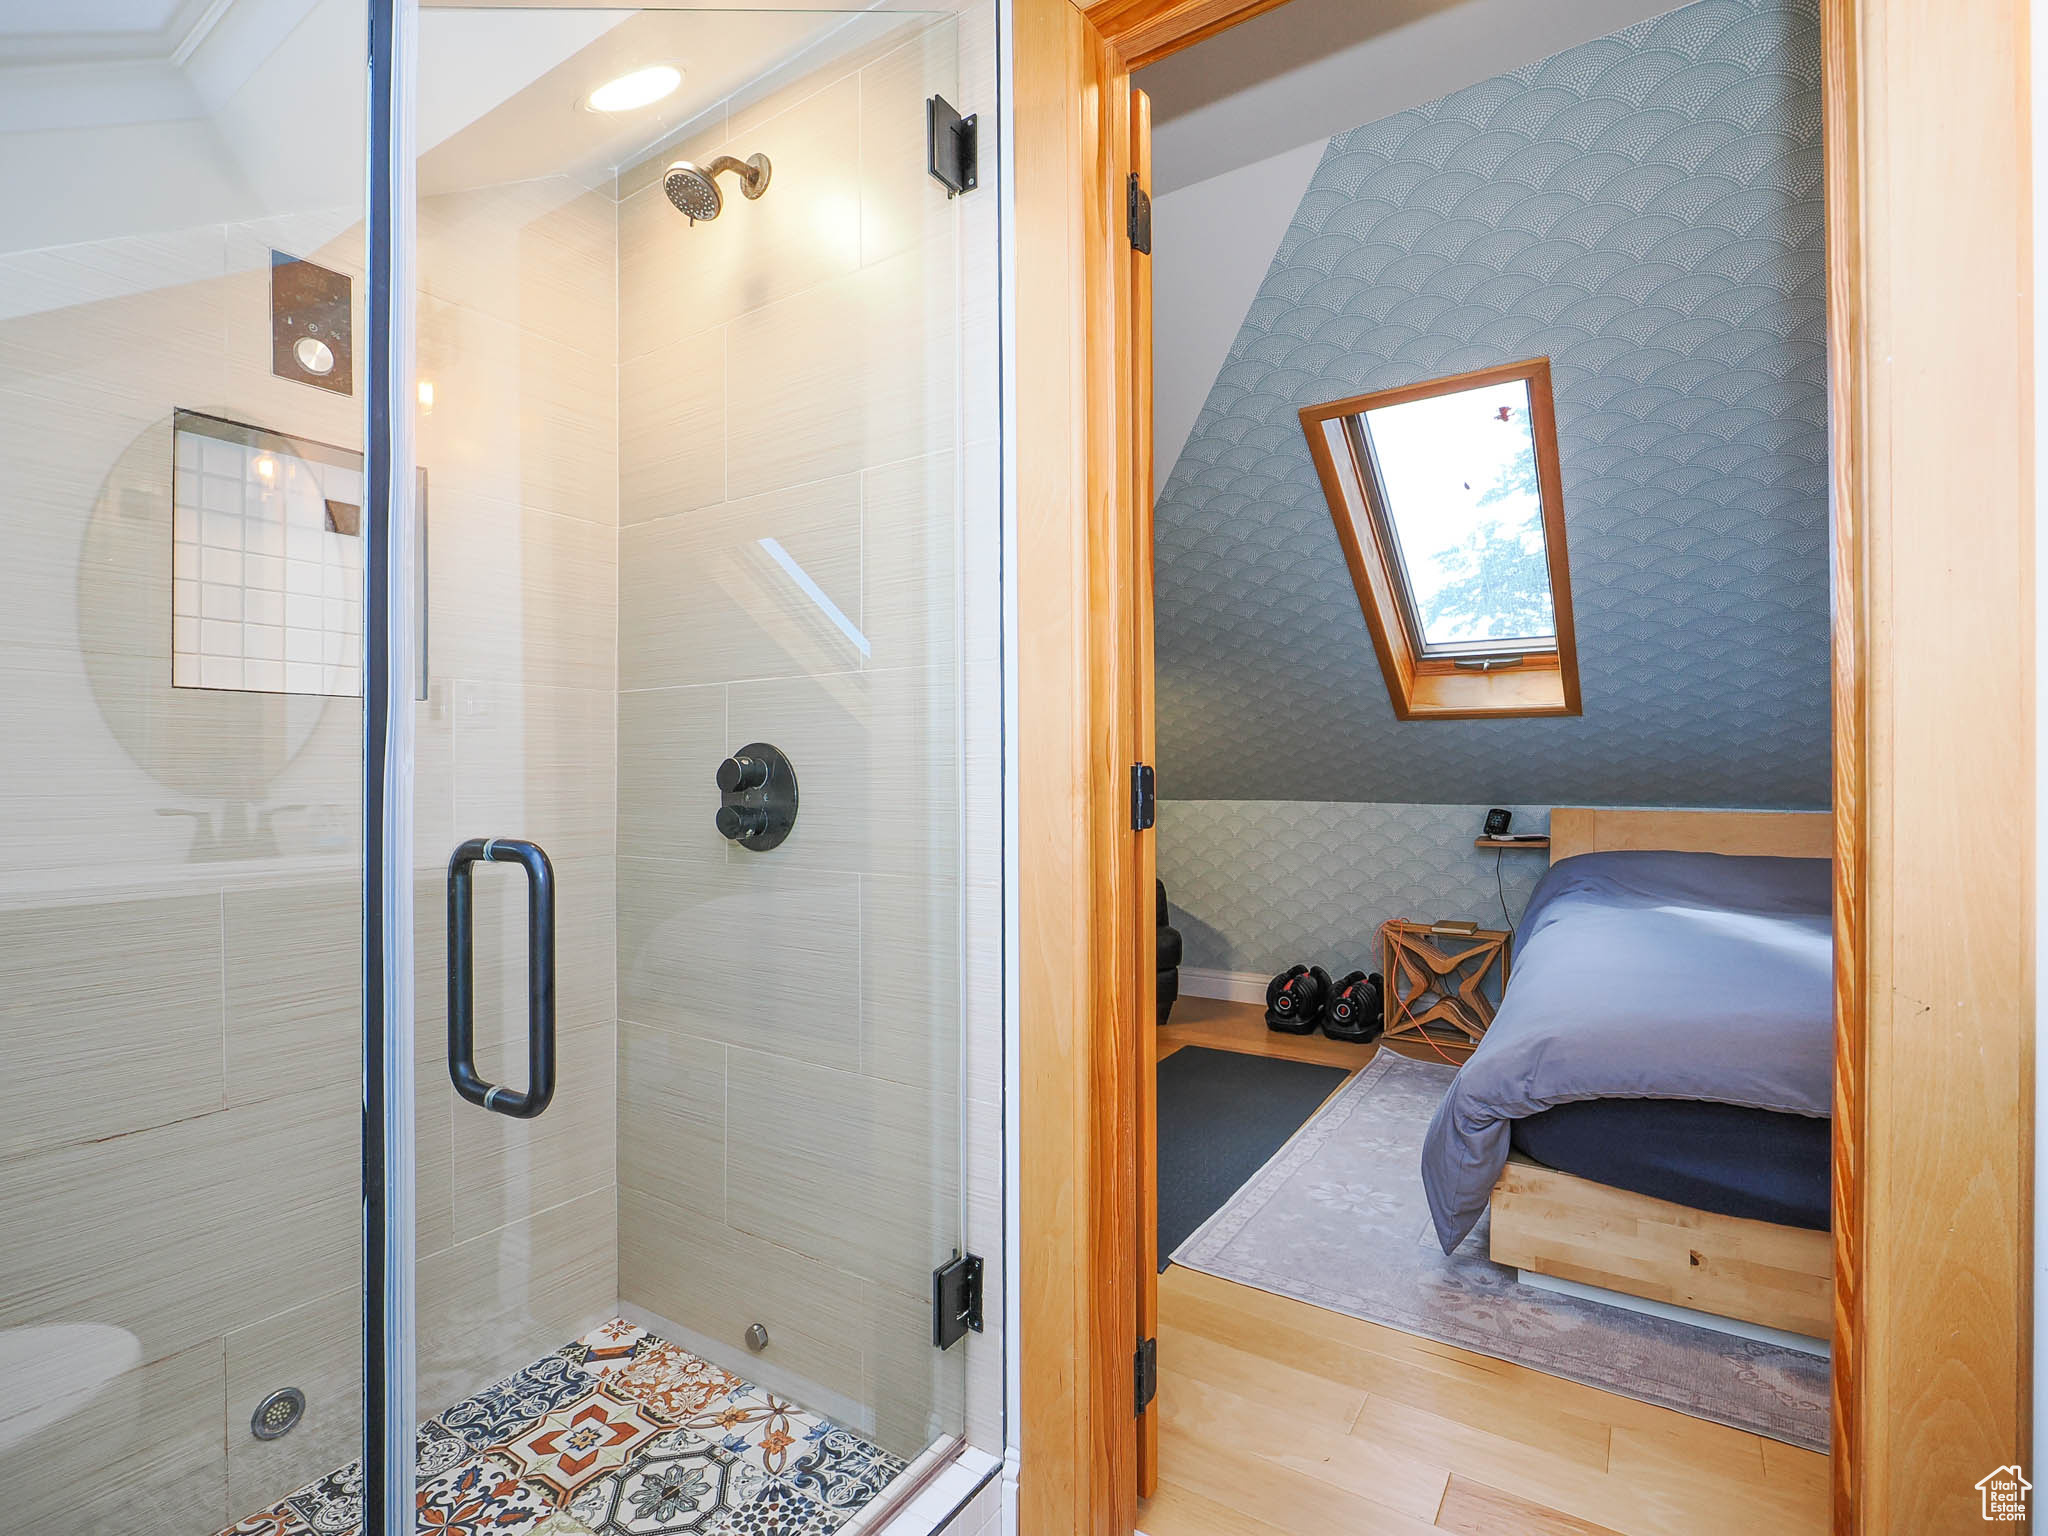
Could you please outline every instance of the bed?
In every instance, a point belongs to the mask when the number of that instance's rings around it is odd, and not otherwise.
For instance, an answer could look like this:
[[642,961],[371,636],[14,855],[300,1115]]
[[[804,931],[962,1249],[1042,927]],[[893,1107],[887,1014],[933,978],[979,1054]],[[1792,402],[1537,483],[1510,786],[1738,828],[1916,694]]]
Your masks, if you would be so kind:
[[1552,868],[1520,922],[1512,984],[1494,1024],[1440,1106],[1425,1143],[1423,1171],[1438,1239],[1449,1252],[1486,1216],[1490,1256],[1533,1277],[1587,1286],[1811,1337],[1829,1333],[1832,1285],[1827,1203],[1832,1056],[1831,819],[1826,814],[1557,810],[1551,816]]

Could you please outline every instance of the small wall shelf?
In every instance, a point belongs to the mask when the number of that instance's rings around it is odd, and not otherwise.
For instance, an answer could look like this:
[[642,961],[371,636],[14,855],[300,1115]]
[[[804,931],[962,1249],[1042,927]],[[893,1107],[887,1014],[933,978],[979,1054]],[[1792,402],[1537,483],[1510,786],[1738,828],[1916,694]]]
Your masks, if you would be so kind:
[[1548,836],[1537,838],[1493,838],[1482,836],[1475,839],[1475,849],[1534,849],[1547,851],[1551,844]]

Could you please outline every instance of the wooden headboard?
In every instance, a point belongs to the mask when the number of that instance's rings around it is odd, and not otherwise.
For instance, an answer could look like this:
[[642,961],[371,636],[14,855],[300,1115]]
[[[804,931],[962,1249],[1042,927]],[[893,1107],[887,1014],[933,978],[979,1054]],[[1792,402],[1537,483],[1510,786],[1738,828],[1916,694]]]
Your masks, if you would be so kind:
[[1619,809],[1556,807],[1550,817],[1550,861],[1590,852],[1617,850],[1664,850],[1831,859],[1833,850],[1833,814],[1826,812],[1797,812]]

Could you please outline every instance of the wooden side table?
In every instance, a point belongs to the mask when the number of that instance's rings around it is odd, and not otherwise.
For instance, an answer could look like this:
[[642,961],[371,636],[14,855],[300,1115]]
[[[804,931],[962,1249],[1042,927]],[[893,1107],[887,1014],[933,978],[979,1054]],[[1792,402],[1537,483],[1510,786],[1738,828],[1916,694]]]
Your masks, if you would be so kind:
[[1497,969],[1502,990],[1507,981],[1509,934],[1503,931],[1439,932],[1430,924],[1395,920],[1383,924],[1385,995],[1384,1040],[1431,1038],[1427,1027],[1433,1023],[1447,1024],[1476,1046],[1493,1020],[1495,1007],[1484,988]]

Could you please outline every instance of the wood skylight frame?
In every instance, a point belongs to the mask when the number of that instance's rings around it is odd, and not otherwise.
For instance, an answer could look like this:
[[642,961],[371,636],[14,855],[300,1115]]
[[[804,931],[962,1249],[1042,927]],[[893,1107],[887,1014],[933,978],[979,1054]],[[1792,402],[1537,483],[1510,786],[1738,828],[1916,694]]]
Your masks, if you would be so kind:
[[[1299,415],[1396,714],[1401,720],[1580,715],[1581,705],[1549,361],[1541,357],[1303,408]],[[1555,635],[1554,642],[1508,642],[1429,646],[1424,641],[1363,417],[1369,411],[1516,381],[1525,383]]]

